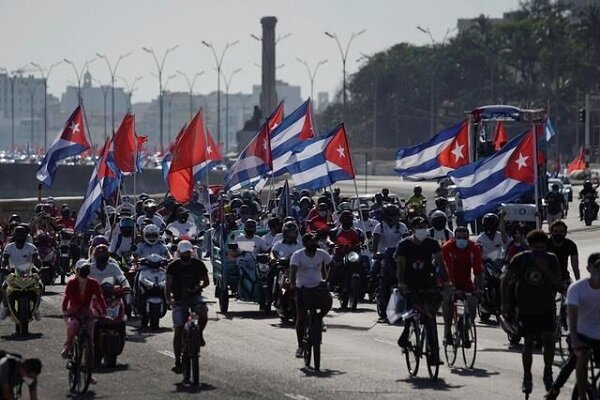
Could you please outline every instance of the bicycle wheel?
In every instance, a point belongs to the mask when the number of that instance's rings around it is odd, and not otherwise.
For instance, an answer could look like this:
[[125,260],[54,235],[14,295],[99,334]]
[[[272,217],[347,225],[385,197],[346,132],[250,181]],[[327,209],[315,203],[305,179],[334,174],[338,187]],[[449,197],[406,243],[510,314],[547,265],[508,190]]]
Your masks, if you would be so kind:
[[429,343],[426,339],[426,332],[425,325],[423,325],[422,330],[422,338],[426,345],[426,359],[427,367],[429,375],[432,380],[436,380],[438,378],[439,370],[439,349],[437,329],[437,323],[434,315],[431,329],[433,330],[432,334],[433,338],[432,337],[433,343]]
[[468,315],[459,334],[462,335],[460,342],[461,342],[462,354],[464,363],[466,369],[472,369],[474,365],[476,357],[477,347],[477,334],[475,322],[471,319]]
[[310,325],[311,323],[312,314],[309,313],[309,322],[303,339],[304,355],[303,353],[304,358],[305,366],[309,368],[310,364],[312,353],[311,329]]
[[81,375],[83,385],[81,393],[86,393],[92,380],[92,374],[94,362],[93,363],[93,358],[92,343],[90,338],[85,335],[82,339],[81,350],[81,361],[82,377]]
[[408,336],[407,345],[404,349],[405,357],[408,371],[411,376],[416,376],[419,368],[421,353],[422,355],[422,350],[421,329],[418,322],[416,320],[412,320],[409,324],[408,329],[409,331]]
[[93,363],[93,358],[90,339],[86,336],[80,336],[75,340],[72,351],[73,355],[71,361],[69,371],[69,379],[70,391],[77,394],[83,394],[87,391],[91,383]]
[[446,361],[449,367],[455,366],[454,365],[457,357],[460,338],[460,320],[456,320],[457,316],[455,314],[453,323],[451,328],[452,332],[452,344],[450,345],[444,341],[444,352]]
[[321,353],[320,348],[322,336],[322,330],[321,321],[319,316],[315,311],[312,315],[312,345],[313,349],[314,369],[317,373],[320,369],[320,357]]
[[77,338],[72,345],[71,356],[70,360],[68,362],[68,368],[69,374],[68,378],[69,384],[69,391],[76,393],[78,392],[79,384],[79,373],[81,361],[79,346],[79,341]]

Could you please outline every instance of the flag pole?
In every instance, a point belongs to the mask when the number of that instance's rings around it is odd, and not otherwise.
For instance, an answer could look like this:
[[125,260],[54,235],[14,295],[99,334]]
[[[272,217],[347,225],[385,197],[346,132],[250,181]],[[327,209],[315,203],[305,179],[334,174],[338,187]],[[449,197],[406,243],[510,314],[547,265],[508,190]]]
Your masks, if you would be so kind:
[[269,205],[270,203],[273,190],[274,181],[274,177],[275,176],[271,175],[268,193],[267,200],[265,207],[265,213],[269,214]]
[[[213,223],[213,219],[211,202],[210,195],[210,185],[209,178],[210,170],[211,169],[207,168],[206,175],[206,183],[207,201],[209,217],[209,223],[212,227]],[[208,139],[207,141],[208,135],[204,122],[204,120],[202,126],[203,128],[204,142],[208,147]],[[201,118],[203,118],[203,116],[201,113]],[[192,175],[192,180],[193,178],[193,173]],[[202,112],[202,109],[199,111]],[[216,146],[220,145],[220,143]],[[208,163],[208,159],[206,162]],[[214,150],[217,151],[217,149]]]
[[[537,145],[538,147],[537,134],[537,126],[535,122],[532,125],[532,130],[533,140],[532,138],[533,146],[534,172],[534,190],[536,217],[536,229],[541,229],[541,216],[539,213],[539,197],[538,166]],[[544,134],[544,132],[541,133]]]

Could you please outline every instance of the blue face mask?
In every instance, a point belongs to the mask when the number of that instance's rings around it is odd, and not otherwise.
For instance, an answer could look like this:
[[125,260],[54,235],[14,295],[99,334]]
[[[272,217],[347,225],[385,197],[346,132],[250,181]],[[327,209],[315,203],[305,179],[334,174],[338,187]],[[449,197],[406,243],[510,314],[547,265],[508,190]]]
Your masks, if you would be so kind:
[[457,248],[461,249],[465,249],[466,248],[468,244],[468,240],[466,239],[456,239],[456,244]]

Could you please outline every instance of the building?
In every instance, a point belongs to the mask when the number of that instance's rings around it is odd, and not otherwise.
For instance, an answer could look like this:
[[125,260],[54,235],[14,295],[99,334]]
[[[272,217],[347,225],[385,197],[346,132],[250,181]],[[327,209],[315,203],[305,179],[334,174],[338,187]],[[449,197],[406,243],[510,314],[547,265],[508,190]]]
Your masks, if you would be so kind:
[[317,95],[317,108],[319,112],[321,112],[325,110],[328,106],[330,101],[329,100],[329,93],[327,92],[319,92]]

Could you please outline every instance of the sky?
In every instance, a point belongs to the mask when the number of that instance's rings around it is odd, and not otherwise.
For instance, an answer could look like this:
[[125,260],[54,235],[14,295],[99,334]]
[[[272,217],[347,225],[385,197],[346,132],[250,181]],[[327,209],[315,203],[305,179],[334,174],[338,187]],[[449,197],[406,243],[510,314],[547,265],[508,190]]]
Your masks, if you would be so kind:
[[[302,87],[302,97],[310,95],[310,83],[306,69],[296,58],[305,59],[311,66],[321,60],[329,60],[320,69],[315,80],[315,92],[328,91],[331,97],[341,86],[342,74],[341,56],[334,40],[324,35],[325,31],[336,33],[344,46],[353,32],[366,31],[352,42],[347,61],[348,74],[357,71],[361,54],[370,55],[401,42],[420,44],[430,43],[429,37],[417,29],[417,25],[430,29],[436,40],[441,40],[448,29],[455,27],[458,18],[471,18],[482,14],[492,17],[501,17],[502,13],[518,8],[518,0],[243,0],[0,0],[0,66],[11,71],[34,62],[45,67],[65,58],[73,60],[78,68],[87,60],[96,57],[96,53],[104,53],[113,63],[122,54],[132,53],[121,61],[116,74],[130,81],[141,75],[132,101],[147,101],[157,96],[158,83],[154,61],[141,47],[153,48],[160,58],[167,47],[180,46],[167,57],[164,69],[165,78],[179,70],[192,75],[204,71],[197,81],[194,92],[207,93],[217,89],[217,76],[213,54],[201,41],[211,42],[219,53],[228,42],[240,41],[226,53],[223,63],[223,72],[226,77],[234,70],[242,68],[231,80],[230,93],[250,92],[253,85],[260,82],[261,46],[250,34],[261,35],[260,17],[277,16],[276,31],[279,36],[292,35],[277,43],[277,65],[285,64],[277,72],[277,78]],[[75,72],[64,62],[53,70],[49,80],[49,92],[59,96],[66,85],[75,83]],[[108,84],[110,77],[105,61],[97,58],[89,67],[93,77]],[[184,78],[177,76],[170,80],[167,89],[174,91],[188,91]]]

